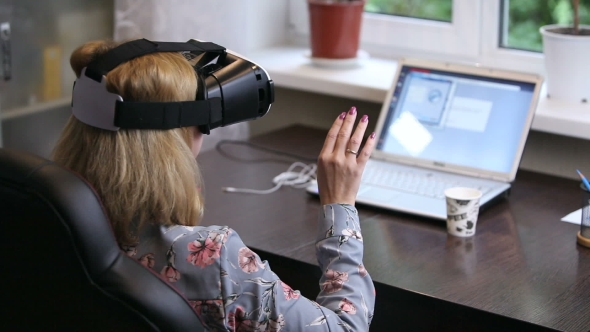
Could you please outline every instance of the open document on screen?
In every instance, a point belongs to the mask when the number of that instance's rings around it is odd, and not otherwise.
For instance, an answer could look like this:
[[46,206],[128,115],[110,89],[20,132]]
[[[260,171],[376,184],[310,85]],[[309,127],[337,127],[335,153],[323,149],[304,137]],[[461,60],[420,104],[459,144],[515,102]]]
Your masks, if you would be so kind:
[[398,155],[403,155],[450,164],[499,172],[509,172],[517,155],[516,150],[519,146],[533,96],[535,84],[508,80],[447,72],[440,70],[425,70],[421,68],[403,67],[389,105],[389,113],[385,121],[378,146],[381,151]]

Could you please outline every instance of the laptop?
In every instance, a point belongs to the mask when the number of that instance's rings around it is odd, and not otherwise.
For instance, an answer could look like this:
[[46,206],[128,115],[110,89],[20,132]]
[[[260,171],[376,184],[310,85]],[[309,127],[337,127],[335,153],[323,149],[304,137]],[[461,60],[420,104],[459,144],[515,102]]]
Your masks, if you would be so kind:
[[[378,143],[365,169],[357,197],[357,203],[446,221],[446,205],[444,189],[459,186],[479,188],[483,194],[479,204],[483,206],[509,194],[511,183],[515,178],[538,101],[542,80],[539,75],[505,71],[487,68],[414,59],[403,59],[398,62],[396,74],[382,107],[376,127]],[[308,192],[318,194],[317,183],[306,188]]]

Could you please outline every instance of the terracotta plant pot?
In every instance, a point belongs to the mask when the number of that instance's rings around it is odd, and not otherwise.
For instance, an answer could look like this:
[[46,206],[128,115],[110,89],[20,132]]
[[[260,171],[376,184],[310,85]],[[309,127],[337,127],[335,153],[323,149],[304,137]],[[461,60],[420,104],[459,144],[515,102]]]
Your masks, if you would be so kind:
[[365,4],[365,0],[354,0],[342,2],[314,0],[308,0],[310,28],[311,56],[315,58],[340,59],[349,59],[357,57],[359,46],[360,34],[363,10]]

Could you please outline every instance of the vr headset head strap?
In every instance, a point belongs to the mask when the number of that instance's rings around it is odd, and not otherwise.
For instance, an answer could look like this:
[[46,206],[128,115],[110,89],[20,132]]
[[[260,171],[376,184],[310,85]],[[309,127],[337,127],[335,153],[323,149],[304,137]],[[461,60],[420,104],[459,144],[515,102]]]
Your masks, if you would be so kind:
[[[170,129],[191,126],[202,126],[210,123],[214,123],[222,120],[222,106],[220,98],[213,98],[209,100],[203,100],[180,102],[128,102],[116,101],[115,116],[115,126],[130,129]],[[211,110],[207,113],[203,110]]]
[[[72,102],[73,114],[81,121],[92,126],[108,130],[116,130],[120,128],[135,129],[168,129],[191,126],[198,126],[204,134],[209,134],[209,124],[222,121],[223,107],[221,97],[207,99],[201,91],[199,100],[179,102],[149,102],[123,101],[122,97],[108,92],[103,79],[107,73],[122,63],[137,57],[156,52],[190,52],[197,55],[204,54],[196,63],[204,65],[208,63],[218,56],[226,54],[226,48],[213,43],[191,40],[187,42],[153,42],[146,39],[140,39],[122,44],[108,51],[91,62],[82,72],[81,76],[75,84]],[[199,75],[197,76],[199,90],[203,90],[204,86]]]
[[153,42],[146,39],[140,39],[124,43],[106,52],[93,61],[87,66],[86,75],[99,83],[103,76],[121,64],[134,58],[157,52],[180,52],[184,51],[193,52],[198,54],[205,53],[209,55],[207,63],[217,56],[225,53],[226,49],[219,45],[209,42],[202,42],[191,40],[188,42]]

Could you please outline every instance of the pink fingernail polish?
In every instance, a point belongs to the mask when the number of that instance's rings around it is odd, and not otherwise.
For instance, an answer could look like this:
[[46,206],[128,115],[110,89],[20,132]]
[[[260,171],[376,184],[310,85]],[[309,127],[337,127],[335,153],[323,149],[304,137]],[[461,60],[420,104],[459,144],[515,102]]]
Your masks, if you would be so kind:
[[348,113],[351,115],[355,115],[356,113],[356,107],[352,106],[354,107],[351,107]]
[[342,112],[339,116],[339,119],[344,119],[346,116],[346,112]]
[[368,115],[363,115],[360,121],[363,122],[367,122],[368,120]]
[[376,137],[376,133],[374,132],[372,132],[370,136],[371,139],[374,139]]

